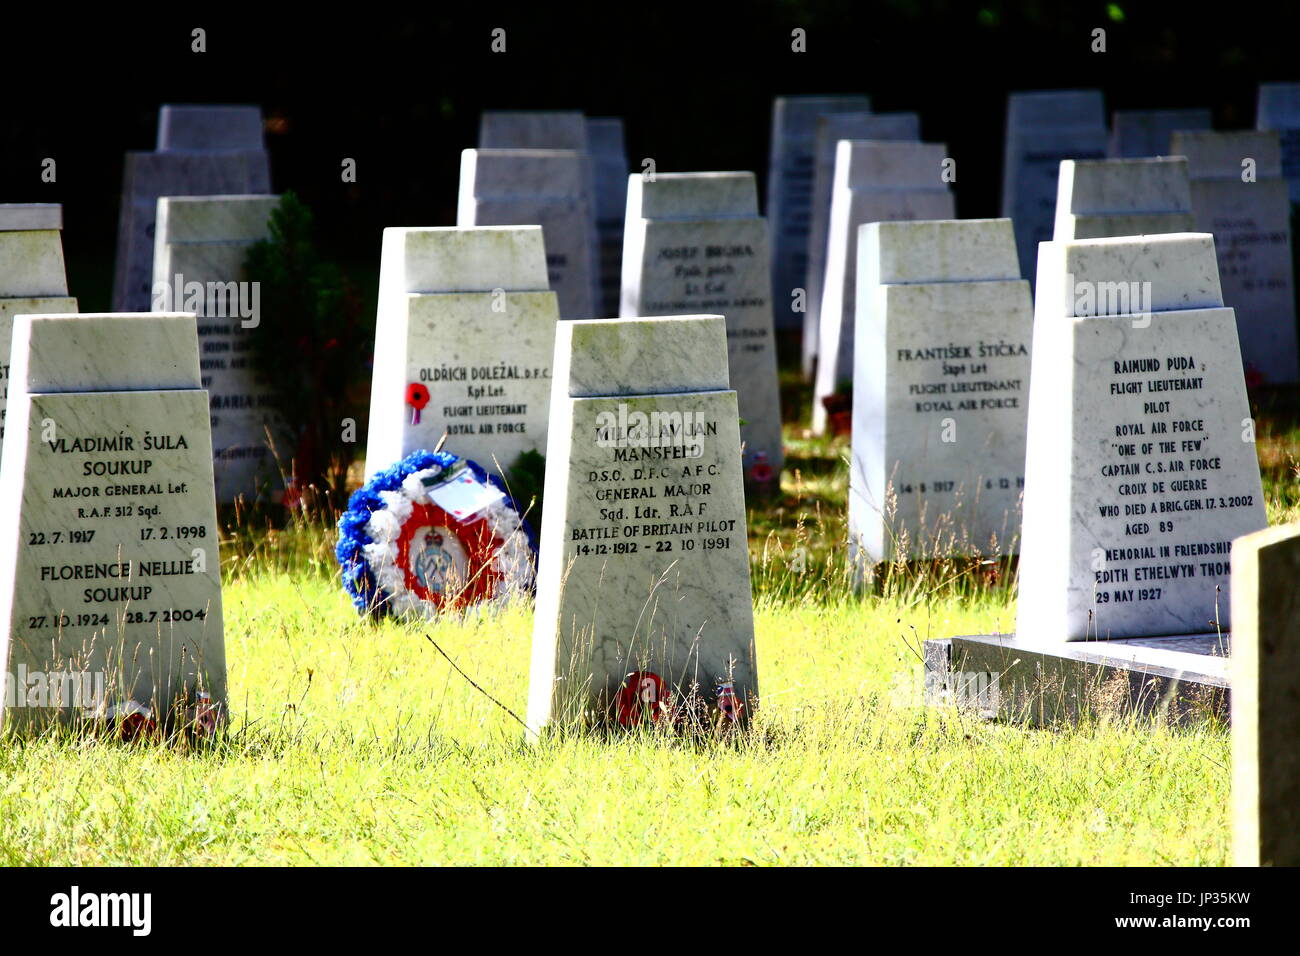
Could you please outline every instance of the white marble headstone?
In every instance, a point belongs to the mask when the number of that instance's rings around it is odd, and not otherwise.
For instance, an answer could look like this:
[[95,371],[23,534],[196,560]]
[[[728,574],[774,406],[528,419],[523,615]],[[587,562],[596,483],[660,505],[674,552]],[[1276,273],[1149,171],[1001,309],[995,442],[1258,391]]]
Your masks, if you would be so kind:
[[[14,704],[5,711],[9,724],[33,728],[133,701],[152,710],[165,726],[176,705],[205,690],[219,707],[227,702],[219,557],[206,393],[201,387],[194,314],[116,314],[23,315],[15,319],[10,419],[0,471],[0,617],[7,631],[5,679],[14,682]],[[40,691],[38,673],[72,694],[47,696]]]
[[747,717],[755,705],[758,687],[736,393],[728,388],[726,330],[722,316],[679,317],[562,322],[557,329],[546,489],[546,518],[542,529],[527,723],[531,731],[607,719],[612,699],[633,672],[656,674],[679,702],[694,691],[713,708],[719,682],[730,679]]
[[1109,158],[1141,158],[1174,155],[1170,149],[1170,137],[1176,130],[1212,130],[1212,112],[1208,109],[1170,109],[1166,110],[1118,110],[1113,112],[1108,154]]
[[[553,346],[558,313],[555,293],[548,291],[542,229],[536,226],[462,228],[389,228],[384,230],[366,465],[368,477],[419,449],[433,450],[446,433],[444,450],[474,460],[490,471],[505,475],[524,451],[546,452]],[[409,403],[408,389],[417,385],[428,390],[428,402],[417,412]]]
[[814,168],[807,259],[806,294],[804,300],[803,333],[802,342],[804,375],[811,378],[817,353],[821,301],[827,251],[836,146],[840,140],[920,141],[920,121],[916,113],[897,113],[875,114],[864,112],[827,114],[817,117],[814,150]]
[[1223,307],[1212,235],[1192,233],[1045,243],[1040,252],[1033,341],[1017,627],[1019,640],[1041,644],[1078,640],[1203,633],[1230,627],[1226,600],[1232,539],[1264,527],[1267,521],[1232,309]]
[[618,314],[621,281],[623,234],[629,164],[625,146],[623,120],[617,117],[587,118],[587,134],[591,152],[594,178],[596,227],[600,250],[601,311],[606,317]]
[[1256,129],[1276,131],[1279,135],[1282,154],[1282,176],[1288,183],[1292,202],[1300,202],[1300,83],[1266,83],[1260,85],[1258,95]]
[[[269,156],[261,146],[260,110],[256,107],[222,108],[235,110],[239,118],[229,123],[206,107],[165,107],[160,117],[159,144],[173,144],[154,152],[128,152],[125,157],[112,300],[116,311],[139,312],[150,309],[157,203],[159,197],[270,194]],[[257,112],[256,138],[248,127],[249,110]]]
[[729,369],[738,398],[746,482],[760,491],[778,491],[783,460],[780,401],[771,302],[767,223],[758,215],[755,177],[749,172],[659,173],[652,182],[635,173],[629,177],[623,269],[622,317],[722,313],[726,320]]
[[1190,231],[1194,226],[1187,162],[1181,157],[1062,161],[1056,201],[1054,239],[1058,241],[1137,235],[1146,235]]
[[263,121],[260,107],[253,105],[188,105],[166,104],[160,108],[156,149],[160,151],[194,151],[259,150],[264,148]]
[[68,296],[60,231],[62,222],[61,206],[57,204],[0,204],[0,439],[3,439],[10,367],[9,359],[14,317],[23,314],[77,312],[77,299]]
[[1013,93],[1009,95],[1005,137],[1001,216],[1013,219],[1022,274],[1034,282],[1037,249],[1040,242],[1052,239],[1060,162],[1069,159],[1100,159],[1106,156],[1107,134],[1101,90],[1063,90]]
[[1011,554],[1018,543],[1033,315],[1028,283],[1020,278],[1012,225],[1007,219],[868,223],[860,227],[849,509],[851,560],[858,569],[882,560],[940,557],[952,553]]
[[1300,592],[1295,585],[1300,576],[1300,524],[1287,524],[1238,538],[1232,544],[1231,726],[1232,746],[1233,854],[1235,866],[1300,866],[1300,715],[1294,676],[1300,671]]
[[872,141],[840,141],[837,145],[825,274],[819,317],[818,352],[812,414],[812,430],[821,435],[829,422],[823,400],[853,379],[855,303],[858,229],[862,224],[881,221],[954,219],[955,213],[954,197],[943,177],[943,164],[948,154],[945,144]]
[[1248,385],[1295,383],[1300,376],[1297,358],[1296,312],[1288,186],[1281,175],[1282,161],[1278,133],[1271,131],[1174,133],[1174,153],[1187,157],[1191,178],[1191,199],[1197,229],[1214,234],[1225,304],[1234,309]]
[[[158,200],[152,303],[154,311],[194,310],[197,314],[202,382],[210,397],[216,495],[220,502],[253,497],[276,487],[281,469],[288,471],[294,448],[276,408],[276,392],[255,366],[252,341],[262,321],[277,320],[260,312],[260,290],[250,284],[243,264],[252,244],[269,236],[269,220],[280,199],[275,196],[218,196],[214,197],[165,197]],[[274,450],[267,437],[268,429],[274,439]]]
[[765,211],[772,233],[771,248],[775,325],[778,329],[803,327],[804,315],[794,310],[793,289],[807,289],[808,249],[812,212],[816,126],[818,117],[838,113],[862,113],[870,111],[870,99],[864,95],[834,96],[779,96],[773,102],[769,164]]
[[550,287],[558,297],[561,318],[594,318],[600,302],[593,215],[588,202],[586,154],[570,150],[489,148],[465,150],[462,154],[457,226],[540,225],[543,230]]

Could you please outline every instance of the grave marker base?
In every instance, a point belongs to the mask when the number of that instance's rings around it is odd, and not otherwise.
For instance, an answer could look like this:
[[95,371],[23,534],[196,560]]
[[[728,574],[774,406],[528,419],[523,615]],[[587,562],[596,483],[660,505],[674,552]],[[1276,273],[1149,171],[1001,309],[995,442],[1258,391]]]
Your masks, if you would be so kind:
[[1227,721],[1230,703],[1229,667],[1230,637],[1225,633],[1061,643],[1055,646],[1019,639],[1015,634],[971,635],[923,642],[927,704],[938,703],[944,692],[960,687],[963,675],[996,675],[996,693],[981,702],[982,716],[1011,720],[1025,720],[1035,726],[1077,722],[1082,716],[1163,715],[1170,724],[1183,725],[1210,718]]

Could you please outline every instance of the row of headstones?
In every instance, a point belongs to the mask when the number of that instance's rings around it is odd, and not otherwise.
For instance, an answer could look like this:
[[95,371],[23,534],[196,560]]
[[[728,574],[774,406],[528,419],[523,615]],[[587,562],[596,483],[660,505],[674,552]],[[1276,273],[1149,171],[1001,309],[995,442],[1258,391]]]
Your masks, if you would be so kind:
[[[195,699],[224,710],[227,697],[210,439],[194,315],[20,315],[15,322],[10,429],[0,470],[0,617],[6,624],[3,706],[9,726],[30,730],[77,717],[83,694],[98,700],[101,719],[151,713],[172,726],[193,716]],[[532,733],[606,710],[627,695],[650,716],[670,692],[711,702],[710,683],[725,687],[731,714],[746,716],[759,701],[736,396],[729,386],[724,320],[718,316],[560,322],[555,351],[546,498],[554,503],[542,541],[528,719]],[[1300,768],[1295,741],[1294,681],[1300,622],[1293,584],[1300,571],[1300,529],[1279,527],[1232,542],[1234,798],[1238,863],[1300,863]],[[1078,379],[1109,407],[1052,421],[1072,423],[1045,468],[1058,470],[1111,424],[1137,414],[1100,381],[1138,374],[1108,367],[1129,353],[1126,315],[1069,319],[1071,306],[1053,296],[1052,321],[1040,323],[1053,367],[1083,362],[1074,383],[1066,375],[1053,391],[1078,399]],[[1160,311],[1151,317],[1151,340],[1134,355],[1210,347],[1205,380],[1231,378],[1235,332],[1230,310],[1212,307]],[[1132,242],[1064,243],[1046,251],[1045,284],[1070,267],[1094,281],[1131,262]],[[1140,253],[1143,271],[1174,267],[1184,289],[1214,263],[1205,237],[1174,237]],[[1069,534],[1070,513],[1095,505],[1096,477],[1070,469],[1044,526]],[[1229,542],[1258,506],[1222,508],[1211,528],[1179,536],[1195,546],[1218,534]],[[620,492],[643,503],[672,497],[681,514],[610,515],[608,504]],[[1208,408],[1210,416],[1197,432],[1214,435],[1245,403],[1241,388]],[[647,443],[620,425],[637,415],[676,426]],[[1190,596],[1188,616],[1207,611],[1205,588],[1167,596],[1170,605]],[[1215,493],[1254,492],[1258,485],[1216,475]],[[1160,304],[1188,304],[1162,288]],[[107,689],[83,678],[108,674]]]
[[[852,351],[835,333],[852,323],[854,245],[857,225],[872,220],[952,218],[952,199],[941,178],[946,150],[942,144],[921,145],[914,114],[870,114],[867,97],[781,97],[774,105],[768,208],[771,223],[776,326],[801,326],[804,376],[816,379],[812,426],[820,434],[829,422],[823,401],[851,376]],[[1116,111],[1108,154],[1120,158],[1179,154],[1192,158],[1190,196],[1152,194],[1138,189],[1128,195],[1129,206],[1074,212],[1091,216],[1132,214],[1128,225],[1080,220],[1078,236],[1177,231],[1194,225],[1217,236],[1227,301],[1237,308],[1244,328],[1243,351],[1253,381],[1283,384],[1297,380],[1294,295],[1289,245],[1289,209],[1283,175],[1296,165],[1294,136],[1286,128],[1300,126],[1300,85],[1265,85],[1260,92],[1259,128],[1281,130],[1278,134],[1211,133],[1207,110]],[[1058,177],[1061,161],[1102,159],[1107,156],[1104,111],[1098,90],[1013,94],[1009,101],[1003,187],[1003,216],[1014,220],[1022,273],[1033,282],[1037,243],[1061,234]],[[1251,159],[1249,190],[1244,190],[1242,158]],[[910,146],[886,146],[885,140],[910,140]],[[872,154],[900,158],[892,165]]]

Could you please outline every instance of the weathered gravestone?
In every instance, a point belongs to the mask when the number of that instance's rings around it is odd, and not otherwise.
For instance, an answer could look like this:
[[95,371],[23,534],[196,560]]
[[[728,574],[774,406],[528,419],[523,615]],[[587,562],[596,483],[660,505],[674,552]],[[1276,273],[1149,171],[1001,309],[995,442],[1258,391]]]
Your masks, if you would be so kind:
[[68,296],[61,240],[62,214],[59,204],[2,204],[0,208],[0,355],[4,356],[0,368],[0,438],[3,438],[10,366],[9,353],[15,315],[21,314],[77,312],[77,300]]
[[214,707],[225,707],[226,689],[218,547],[207,394],[201,387],[195,317],[191,314],[19,315],[14,325],[10,422],[0,474],[0,618],[7,631],[7,717],[12,724],[33,726],[132,704],[149,709],[159,723],[169,724],[177,704],[194,704],[203,691]]
[[629,165],[624,140],[623,121],[619,118],[588,118],[587,129],[591,150],[594,176],[596,228],[599,245],[599,266],[602,315],[617,316],[621,289],[623,235]]
[[873,223],[860,227],[849,510],[851,561],[860,569],[882,560],[930,557],[953,553],[1005,554],[1014,550],[1019,532],[1019,501],[1023,486],[1032,312],[1028,283],[1020,278],[1011,221],[995,219]]
[[244,264],[250,246],[269,235],[269,219],[279,200],[274,196],[219,196],[215,197],[165,197],[158,200],[154,267],[153,312],[194,311],[198,317],[201,383],[209,394],[216,498],[223,503],[254,496],[275,486],[282,467],[287,472],[294,449],[277,410],[274,387],[257,368],[252,352],[253,338],[262,320],[259,288],[247,280]]
[[[481,114],[478,147],[482,149],[536,149],[576,151],[579,155],[582,168],[582,193],[591,219],[588,234],[596,310],[578,317],[587,318],[602,312],[601,271],[600,192],[602,184],[598,177],[596,147],[592,124],[580,111],[542,111],[486,111]],[[623,189],[627,172],[625,161],[615,177],[617,189]],[[621,120],[611,120],[619,125],[619,143],[621,148]],[[565,296],[561,294],[562,315],[568,318],[563,309]],[[622,217],[622,203],[620,199],[617,216]],[[616,261],[612,266],[616,271],[620,265]],[[621,232],[619,239],[621,256]],[[616,289],[610,294],[617,296]]]
[[1168,110],[1118,110],[1113,112],[1108,154],[1109,158],[1143,158],[1172,155],[1170,144],[1171,135],[1178,130],[1212,130],[1212,115],[1210,109],[1172,109]]
[[1214,233],[1225,304],[1234,308],[1248,384],[1275,384],[1295,382],[1298,378],[1296,318],[1288,186],[1281,176],[1281,161],[1277,132],[1174,133],[1174,151],[1188,160],[1191,179],[1191,195],[1197,230]]
[[264,147],[262,114],[260,107],[248,105],[185,105],[167,104],[160,108],[156,149],[160,151],[184,151],[259,150]]
[[879,221],[952,219],[955,215],[954,197],[942,178],[942,165],[948,153],[945,144],[865,141],[842,141],[837,144],[827,256],[819,318],[818,355],[812,415],[812,430],[821,435],[827,428],[828,416],[824,401],[853,379],[854,329],[858,230],[862,224]]
[[558,313],[555,292],[548,291],[542,229],[536,226],[466,228],[392,228],[384,229],[366,465],[367,477],[389,467],[417,449],[434,449],[446,433],[446,451],[474,460],[488,470],[504,475],[525,450],[546,454],[552,359]]
[[599,723],[616,715],[628,722],[640,716],[642,705],[657,717],[659,704],[684,702],[693,695],[716,712],[748,717],[758,692],[736,392],[728,387],[726,328],[721,315],[561,322],[557,334],[546,484],[546,518],[542,532],[527,726],[535,734],[548,725],[568,726],[584,718]]
[[950,650],[953,671],[998,674],[1001,712],[1046,722],[1114,708],[1164,712],[1171,721],[1224,710],[1231,541],[1267,524],[1232,310],[1223,307],[1212,236],[1193,233],[1046,243],[1040,249],[1034,328],[1016,634],[952,638]]
[[1020,639],[1040,642],[1214,632],[1216,619],[1228,629],[1220,591],[1227,592],[1230,540],[1267,525],[1232,309],[1223,307],[1212,236],[1195,233],[1052,243],[1042,248],[1034,331],[1018,627]]
[[584,155],[574,151],[518,149],[471,149],[463,151],[457,221],[459,227],[481,226],[540,225],[543,230],[550,287],[558,297],[561,317],[567,319],[595,317],[599,299],[593,221],[584,184]]
[[1231,716],[1233,748],[1234,859],[1237,866],[1300,866],[1300,698],[1295,677],[1300,670],[1300,526],[1294,524],[1245,535],[1233,542],[1231,599],[1233,624],[1231,672],[1232,684]]
[[1282,173],[1289,185],[1291,202],[1300,202],[1300,83],[1267,83],[1259,86],[1256,129],[1276,131],[1280,136]]
[[1038,243],[1052,239],[1058,177],[1061,160],[1105,158],[1107,136],[1102,94],[1098,89],[1012,93],[1009,97],[1005,141],[1001,215],[1013,220],[1022,274],[1034,282]]
[[803,328],[804,316],[795,309],[794,289],[807,289],[809,229],[811,225],[816,127],[817,117],[839,113],[862,113],[870,111],[870,100],[864,95],[838,96],[783,96],[774,98],[765,214],[772,231],[771,247],[775,325],[779,328]]
[[1194,225],[1187,161],[1181,157],[1083,161],[1065,160],[1061,164],[1055,213],[1054,240],[1059,241],[1191,231]]
[[726,321],[729,368],[738,396],[745,482],[758,491],[778,491],[783,459],[780,405],[770,292],[767,224],[758,214],[756,185],[752,172],[720,173],[658,173],[652,182],[637,174],[629,177],[626,239],[624,248],[622,317],[722,313]]
[[260,118],[255,131],[246,120],[249,111],[261,112],[257,107],[163,107],[158,138],[161,147],[155,152],[128,152],[125,157],[112,300],[115,311],[140,312],[150,309],[157,203],[161,197],[266,194],[270,192],[269,158],[261,143]]
[[867,113],[837,113],[817,117],[814,152],[814,170],[807,261],[806,295],[804,301],[803,334],[802,343],[804,376],[810,378],[814,370],[817,352],[820,308],[827,250],[836,147],[841,140],[920,141],[920,118],[914,113],[871,114]]

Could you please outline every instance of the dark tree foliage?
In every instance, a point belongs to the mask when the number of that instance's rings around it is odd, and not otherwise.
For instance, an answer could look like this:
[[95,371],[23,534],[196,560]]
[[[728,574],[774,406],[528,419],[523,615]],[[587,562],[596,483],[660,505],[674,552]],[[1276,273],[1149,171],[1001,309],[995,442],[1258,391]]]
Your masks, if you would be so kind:
[[368,379],[371,330],[361,319],[361,299],[338,265],[323,259],[314,241],[312,212],[291,192],[286,193],[270,218],[271,237],[252,246],[245,261],[249,280],[261,283],[261,322],[252,333],[254,363],[273,386],[279,408],[295,445],[289,449],[277,449],[282,471],[292,479],[292,491],[300,494],[311,488],[325,492],[335,504],[343,499],[347,470],[360,439],[356,423],[365,415],[351,404],[351,396],[361,379]]

